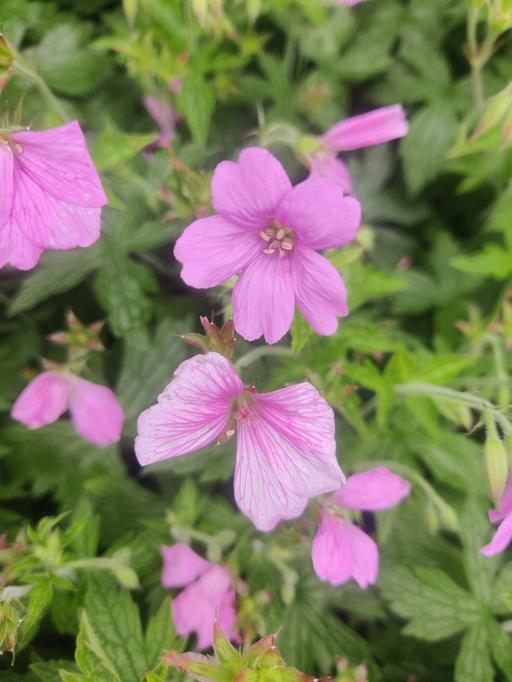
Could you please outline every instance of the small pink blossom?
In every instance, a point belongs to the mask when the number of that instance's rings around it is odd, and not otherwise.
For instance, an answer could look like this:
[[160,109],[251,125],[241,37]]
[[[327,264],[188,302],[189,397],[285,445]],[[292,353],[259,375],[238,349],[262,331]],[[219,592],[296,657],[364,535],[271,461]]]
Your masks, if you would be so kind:
[[187,227],[176,243],[174,255],[183,265],[181,276],[186,283],[197,288],[210,288],[222,283],[236,273],[240,273],[232,298],[235,328],[245,339],[252,341],[263,335],[268,343],[278,342],[290,329],[296,305],[317,334],[332,335],[338,327],[337,317],[348,315],[345,286],[335,267],[316,251],[343,246],[353,240],[360,225],[361,207],[356,199],[344,196],[337,181],[327,177],[311,178],[293,187],[280,162],[264,148],[250,148],[242,151],[238,163],[223,161],[216,167],[212,181],[212,197],[216,215],[197,220]]
[[114,394],[109,388],[88,381],[66,372],[48,371],[42,373],[30,382],[17,399],[12,409],[11,417],[31,429],[37,429],[55,421],[69,409],[75,430],[80,436],[98,446],[105,447],[120,440],[124,417],[123,411]]
[[172,546],[163,546],[161,550],[163,559],[162,585],[167,588],[185,588],[172,602],[173,618],[177,633],[184,638],[196,632],[198,649],[207,649],[213,644],[214,624],[217,620],[223,631],[231,641],[238,642],[240,638],[235,626],[236,614],[234,606],[235,600],[235,593],[232,586],[233,580],[228,569],[205,560],[184,543],[179,543]]
[[491,556],[503,552],[511,542],[512,538],[512,476],[508,482],[497,509],[489,510],[489,520],[493,523],[500,523],[491,542],[481,549],[481,553],[486,556]]
[[157,98],[153,96],[146,96],[144,99],[144,105],[149,114],[157,124],[160,130],[160,134],[156,140],[149,145],[150,150],[157,148],[166,148],[174,138],[177,121],[177,115],[173,107],[169,104],[161,101]]
[[367,113],[351,117],[341,121],[330,128],[320,139],[329,150],[343,152],[376,145],[397,139],[406,135],[408,131],[408,124],[402,105],[392,105],[373,110]]
[[224,440],[236,433],[237,439],[234,484],[235,500],[242,512],[248,516],[259,530],[271,531],[280,520],[296,518],[302,513],[311,498],[337,489],[344,479],[335,456],[334,412],[314,387],[306,382],[268,393],[257,393],[253,387],[246,388],[227,359],[218,353],[212,352],[188,359],[178,367],[172,380],[158,398],[158,403],[142,413],[138,418],[135,451],[140,464],[144,465],[186,454],[202,448],[217,440]]
[[19,269],[26,270],[33,268],[44,250],[51,249],[71,249],[78,246],[87,247],[97,240],[100,233],[101,209],[108,201],[90,156],[79,123],[75,122],[41,132],[23,131],[0,134],[0,268],[8,263]]
[[368,471],[350,476],[346,481],[327,501],[325,507],[321,512],[321,523],[313,541],[312,550],[312,557],[314,569],[320,579],[338,586],[353,578],[361,588],[366,588],[376,582],[379,563],[379,553],[376,543],[362,530],[348,520],[342,510],[377,511],[391,507],[397,504],[410,493],[410,484],[384,467],[379,467]]
[[397,139],[406,135],[408,131],[408,123],[402,105],[392,105],[376,109],[370,112],[345,119],[332,126],[326,133],[319,138],[319,142],[323,145],[323,149],[310,156],[309,160],[310,170],[310,177],[324,176],[336,178],[345,192],[352,193],[352,185],[349,171],[345,164],[335,157],[338,152],[344,152],[377,145]]

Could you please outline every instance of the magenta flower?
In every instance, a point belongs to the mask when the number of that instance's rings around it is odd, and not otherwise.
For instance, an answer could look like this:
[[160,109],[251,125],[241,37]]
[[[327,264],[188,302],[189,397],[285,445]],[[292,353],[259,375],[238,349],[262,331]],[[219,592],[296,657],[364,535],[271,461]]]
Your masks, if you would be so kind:
[[173,107],[169,104],[161,101],[157,98],[153,96],[146,96],[143,101],[145,107],[149,114],[157,124],[160,130],[160,133],[156,140],[149,145],[150,150],[167,147],[174,138],[177,120],[177,115]]
[[379,467],[368,471],[350,476],[346,481],[327,501],[325,507],[321,512],[321,523],[312,544],[312,557],[314,569],[320,579],[338,586],[353,578],[361,588],[366,588],[376,582],[379,563],[379,555],[376,543],[362,530],[348,520],[348,514],[342,510],[376,511],[388,508],[397,504],[410,493],[410,484],[384,467]]
[[210,288],[223,282],[236,273],[240,273],[232,298],[235,328],[245,339],[252,341],[263,335],[268,343],[278,342],[290,328],[296,305],[318,334],[331,335],[337,330],[337,317],[348,315],[344,284],[336,269],[316,251],[343,246],[353,240],[360,224],[361,210],[359,202],[351,197],[344,197],[337,183],[330,178],[309,179],[293,187],[280,162],[264,148],[248,148],[240,154],[239,162],[223,161],[216,167],[212,181],[212,197],[216,215],[197,220],[187,227],[176,243],[174,255],[183,265],[181,276],[186,283],[197,288]]
[[503,552],[511,542],[512,538],[512,478],[510,478],[498,506],[497,510],[489,510],[489,520],[493,523],[500,523],[491,542],[485,546],[480,550],[483,555],[490,556]]
[[236,614],[234,606],[235,600],[235,593],[232,586],[233,579],[228,569],[205,560],[184,543],[179,543],[172,546],[163,546],[161,550],[163,559],[162,584],[165,588],[185,588],[172,602],[173,619],[178,635],[185,637],[195,632],[197,636],[197,645],[199,649],[209,648],[213,644],[214,624],[217,620],[227,638],[235,642],[241,641],[235,626]]
[[332,179],[338,183],[345,194],[353,194],[353,187],[349,169],[346,163],[340,159],[336,158],[334,153],[327,151],[322,151],[309,158],[310,172],[309,178],[327,177]]
[[78,246],[87,247],[97,240],[100,232],[101,207],[108,203],[101,182],[91,159],[79,124],[77,121],[42,132],[22,131],[8,133],[0,131],[0,268],[8,263],[19,269],[28,270],[36,265],[42,252],[48,249],[70,249]]
[[31,429],[37,429],[55,421],[69,409],[75,431],[83,438],[102,448],[120,440],[124,417],[123,411],[114,394],[109,388],[88,381],[66,372],[58,371],[46,371],[31,381],[17,399],[12,409],[11,417]]
[[259,530],[270,532],[280,520],[296,518],[302,513],[311,498],[337,489],[344,479],[336,459],[333,411],[314,387],[306,382],[268,393],[257,393],[253,387],[246,388],[226,358],[217,353],[211,352],[188,359],[178,367],[172,380],[158,398],[158,403],[142,413],[138,419],[135,451],[140,464],[145,465],[199,450],[217,439],[223,440],[237,433],[237,448],[234,484],[235,500],[242,512],[248,516]]

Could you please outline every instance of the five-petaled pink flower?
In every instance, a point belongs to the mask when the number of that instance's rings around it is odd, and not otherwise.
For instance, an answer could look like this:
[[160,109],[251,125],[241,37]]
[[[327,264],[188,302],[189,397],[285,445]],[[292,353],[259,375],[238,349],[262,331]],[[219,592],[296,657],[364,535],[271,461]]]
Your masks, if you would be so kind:
[[323,147],[309,158],[310,172],[310,178],[325,177],[336,178],[345,192],[352,193],[352,186],[349,172],[344,162],[336,158],[337,153],[350,151],[380,144],[400,138],[406,135],[408,131],[408,123],[402,105],[392,105],[376,109],[370,112],[345,119],[332,126],[326,133],[317,139]]
[[268,393],[257,393],[253,387],[246,388],[227,359],[218,353],[211,352],[188,359],[178,367],[172,380],[158,398],[158,403],[142,413],[138,419],[135,451],[140,463],[145,465],[199,450],[217,439],[222,440],[237,433],[237,450],[234,483],[235,499],[240,509],[263,531],[271,531],[280,520],[299,517],[311,498],[337,489],[344,480],[336,458],[333,411],[314,387],[306,382]]
[[236,614],[234,606],[235,600],[235,593],[233,589],[233,579],[228,569],[205,560],[184,543],[179,543],[172,546],[163,546],[161,550],[163,559],[162,584],[165,588],[186,588],[172,601],[172,611],[174,624],[179,635],[185,637],[195,632],[197,636],[197,645],[200,650],[208,648],[213,644],[214,624],[217,620],[227,638],[235,642],[239,642],[239,635],[235,626]]
[[44,250],[51,249],[69,249],[79,246],[88,247],[98,239],[100,231],[101,209],[108,201],[90,156],[79,124],[75,121],[43,132],[21,131],[0,133],[0,268],[8,263],[19,269],[26,270],[33,268]]
[[31,429],[37,429],[55,421],[69,409],[74,429],[80,436],[96,445],[103,447],[119,441],[124,419],[124,413],[113,392],[107,387],[90,382],[64,371],[45,371],[31,381],[16,400],[11,413],[12,418]]
[[352,578],[363,588],[375,583],[378,575],[379,555],[377,545],[366,533],[347,519],[348,514],[342,510],[377,511],[394,506],[410,493],[410,483],[383,467],[379,467],[368,471],[350,476],[346,481],[326,502],[321,512],[321,523],[312,544],[312,557],[314,569],[319,578],[336,586],[343,584]]
[[505,550],[512,540],[512,476],[509,480],[496,510],[489,510],[489,520],[493,523],[500,523],[491,542],[481,549],[481,553],[486,556],[492,556]]
[[316,251],[343,246],[354,239],[360,223],[361,211],[359,202],[352,197],[343,196],[339,183],[331,178],[309,179],[293,187],[281,164],[271,153],[260,147],[242,150],[238,163],[223,161],[216,167],[212,180],[212,201],[217,214],[191,223],[178,240],[174,250],[175,257],[183,264],[182,278],[189,285],[198,288],[211,288],[240,272],[232,298],[235,328],[245,339],[252,341],[263,335],[268,343],[278,342],[290,328],[296,306],[318,334],[331,335],[337,330],[337,316],[347,316],[346,291],[342,280],[334,266]]

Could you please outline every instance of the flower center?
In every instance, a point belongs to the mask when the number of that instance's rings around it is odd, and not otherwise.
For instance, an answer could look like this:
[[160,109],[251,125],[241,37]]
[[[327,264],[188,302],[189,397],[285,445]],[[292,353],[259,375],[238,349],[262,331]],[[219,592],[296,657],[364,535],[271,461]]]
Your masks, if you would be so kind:
[[256,405],[253,396],[256,391],[253,386],[247,386],[233,401],[229,418],[225,428],[218,438],[219,443],[224,442],[236,434],[237,425],[251,420],[256,414]]
[[287,227],[282,226],[277,220],[274,220],[271,225],[260,232],[260,236],[267,244],[267,245],[263,252],[270,255],[277,251],[279,252],[279,256],[283,257],[288,251],[292,251],[294,247],[294,242],[295,236],[293,230]]

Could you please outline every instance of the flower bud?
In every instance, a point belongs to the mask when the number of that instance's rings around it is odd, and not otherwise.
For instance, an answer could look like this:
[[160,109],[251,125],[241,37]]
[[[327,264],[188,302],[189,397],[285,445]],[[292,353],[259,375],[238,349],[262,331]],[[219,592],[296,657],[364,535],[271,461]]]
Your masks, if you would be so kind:
[[498,505],[505,489],[508,476],[508,460],[507,453],[502,440],[495,435],[487,436],[485,443],[485,459],[487,472],[492,498],[495,504]]

